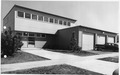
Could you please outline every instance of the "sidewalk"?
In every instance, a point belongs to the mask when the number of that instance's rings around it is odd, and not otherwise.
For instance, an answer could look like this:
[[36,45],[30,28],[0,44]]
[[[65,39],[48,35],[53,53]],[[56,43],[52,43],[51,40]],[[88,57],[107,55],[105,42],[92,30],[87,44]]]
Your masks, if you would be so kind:
[[114,70],[118,68],[118,63],[109,62],[105,61],[97,60],[95,59],[106,57],[112,56],[111,57],[120,55],[118,53],[104,54],[100,55],[96,55],[84,57],[77,56],[68,54],[64,54],[56,52],[47,51],[42,49],[40,50],[41,49],[36,49],[32,50],[32,49],[30,50],[23,50],[23,51],[33,54],[47,58],[51,59],[52,60],[40,61],[28,62],[24,63],[20,63],[12,64],[2,65],[1,68],[2,66],[1,72],[10,71],[18,70],[23,69],[25,69],[37,67],[47,66],[61,64],[66,64],[78,67],[92,71],[104,74],[111,75],[111,74]]

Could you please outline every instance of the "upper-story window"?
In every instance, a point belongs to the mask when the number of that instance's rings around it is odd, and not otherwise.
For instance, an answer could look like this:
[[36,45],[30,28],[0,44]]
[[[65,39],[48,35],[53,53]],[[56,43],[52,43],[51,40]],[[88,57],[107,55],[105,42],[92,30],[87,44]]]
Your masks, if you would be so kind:
[[23,33],[24,36],[28,36],[28,33],[26,32]]
[[43,16],[38,16],[38,20],[44,21],[43,20]]
[[56,19],[55,18],[55,23],[58,24],[58,20]]
[[50,23],[53,23],[53,18],[50,18]]
[[32,14],[32,19],[38,20],[37,19],[37,15]]
[[70,24],[72,23],[68,22],[68,26],[72,25]]
[[26,18],[30,19],[31,17],[32,16],[28,13],[25,13],[25,18]]
[[48,17],[44,17],[44,21],[48,22]]
[[18,11],[18,17],[24,17],[24,12],[22,12]]
[[64,25],[66,25],[66,21],[64,21]]
[[29,33],[29,36],[34,36],[34,33]]
[[37,35],[37,37],[40,37],[41,36],[38,32]]
[[62,24],[62,20],[59,20],[59,24],[63,25]]
[[41,37],[44,38],[47,36],[44,34],[42,34]]

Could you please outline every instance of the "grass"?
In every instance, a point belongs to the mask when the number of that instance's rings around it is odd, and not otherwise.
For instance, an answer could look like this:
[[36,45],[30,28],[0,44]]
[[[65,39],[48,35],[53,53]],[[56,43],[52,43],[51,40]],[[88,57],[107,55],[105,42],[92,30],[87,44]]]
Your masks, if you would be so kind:
[[84,51],[75,51],[73,52],[69,50],[56,50],[48,49],[44,49],[47,50],[55,52],[59,52],[62,53],[75,55],[80,56],[88,56],[97,55],[99,54],[95,53]]
[[79,68],[69,65],[63,64],[61,65],[56,65],[44,67],[32,68],[33,69],[20,70],[8,72],[4,72],[4,74],[72,74],[85,75],[104,75],[99,73],[94,72]]
[[117,56],[115,57],[111,57],[101,58],[98,60],[108,61],[112,62],[119,63],[119,57]]
[[7,64],[20,63],[32,61],[39,61],[46,60],[50,60],[50,59],[38,56],[28,53],[21,51],[19,51],[12,56],[5,58],[1,58],[1,64]]

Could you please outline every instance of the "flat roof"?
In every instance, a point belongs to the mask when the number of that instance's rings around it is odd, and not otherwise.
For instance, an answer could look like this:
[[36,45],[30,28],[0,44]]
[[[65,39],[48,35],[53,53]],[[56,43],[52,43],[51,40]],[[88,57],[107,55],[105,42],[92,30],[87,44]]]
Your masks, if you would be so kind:
[[14,7],[18,7],[31,10],[34,11],[39,12],[50,15],[62,18],[74,21],[76,22],[77,20],[66,17],[65,17],[58,15],[53,14],[41,11],[29,8],[22,6],[18,5],[14,5],[8,13],[3,19],[7,16]]
[[85,26],[78,25],[80,26],[78,27],[82,27],[90,29],[96,30],[100,31],[105,32],[116,34],[118,34],[118,33],[107,31],[99,29],[89,27]]

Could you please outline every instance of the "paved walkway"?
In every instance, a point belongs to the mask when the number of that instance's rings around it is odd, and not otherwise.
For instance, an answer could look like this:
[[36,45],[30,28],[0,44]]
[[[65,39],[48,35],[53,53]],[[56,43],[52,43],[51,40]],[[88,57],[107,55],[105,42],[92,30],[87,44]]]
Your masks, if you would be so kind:
[[25,49],[25,51],[23,48],[23,51],[33,54],[44,57],[51,59],[51,60],[42,61],[38,61],[28,62],[23,63],[7,64],[1,65],[2,69],[1,70],[2,72],[11,71],[25,69],[37,67],[47,66],[61,64],[66,64],[74,66],[85,69],[96,72],[108,75],[112,75],[112,72],[116,69],[118,68],[118,63],[104,61],[98,60],[95,59],[106,57],[110,57],[109,56],[111,57],[120,55],[118,53],[114,53],[106,54],[96,55],[84,57],[77,56],[68,54],[64,54],[56,52],[47,51],[42,49],[41,50],[39,49],[30,49],[32,50],[28,49],[29,50]]

